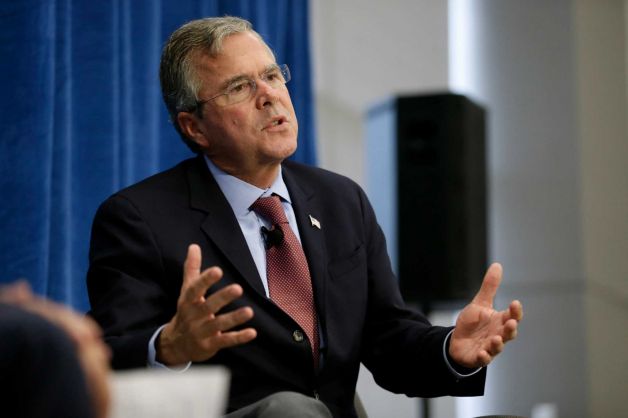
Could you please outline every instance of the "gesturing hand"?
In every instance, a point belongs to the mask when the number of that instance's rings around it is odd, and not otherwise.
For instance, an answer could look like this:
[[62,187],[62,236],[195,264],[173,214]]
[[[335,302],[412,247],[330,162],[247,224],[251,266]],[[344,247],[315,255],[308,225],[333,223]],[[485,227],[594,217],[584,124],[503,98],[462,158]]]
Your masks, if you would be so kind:
[[455,362],[462,366],[472,368],[486,366],[503,350],[505,343],[515,338],[517,334],[518,323],[523,317],[522,304],[518,301],[512,301],[507,309],[503,311],[497,311],[493,309],[493,301],[502,278],[502,268],[500,264],[494,263],[489,268],[484,278],[480,289],[470,304],[465,307],[457,319],[455,329],[450,340],[449,354]]
[[220,349],[246,343],[254,339],[257,335],[253,327],[235,331],[228,331],[250,320],[253,316],[253,310],[248,306],[223,314],[217,314],[221,309],[242,295],[243,291],[241,286],[234,284],[225,287],[205,298],[206,291],[222,277],[222,270],[217,267],[211,267],[201,272],[201,251],[199,245],[191,244],[184,265],[184,277],[175,315],[162,331],[157,346],[157,361],[167,365],[176,365],[194,361],[204,361],[215,355]]

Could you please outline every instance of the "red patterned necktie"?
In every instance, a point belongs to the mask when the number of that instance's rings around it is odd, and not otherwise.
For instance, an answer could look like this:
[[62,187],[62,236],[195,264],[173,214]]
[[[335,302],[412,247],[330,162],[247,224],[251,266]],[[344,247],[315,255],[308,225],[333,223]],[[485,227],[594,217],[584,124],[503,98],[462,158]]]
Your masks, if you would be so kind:
[[[319,353],[319,333],[316,313],[313,296],[312,283],[307,261],[300,242],[290,227],[279,197],[275,195],[265,198],[259,198],[251,207],[256,213],[271,223],[274,228],[280,228],[284,239],[267,249],[267,278],[270,296],[271,300],[292,317],[305,332],[311,343],[315,368],[318,367]],[[296,341],[299,334],[293,334]]]

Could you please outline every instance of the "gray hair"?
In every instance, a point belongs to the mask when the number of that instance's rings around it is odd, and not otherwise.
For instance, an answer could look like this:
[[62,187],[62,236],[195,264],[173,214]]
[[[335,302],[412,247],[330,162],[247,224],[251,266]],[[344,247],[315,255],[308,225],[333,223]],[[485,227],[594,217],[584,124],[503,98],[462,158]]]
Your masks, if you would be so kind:
[[246,20],[236,17],[226,16],[222,17],[205,18],[191,21],[183,25],[171,34],[163,49],[160,64],[160,79],[163,98],[173,124],[187,146],[194,152],[200,152],[199,146],[182,132],[177,120],[178,113],[183,111],[190,112],[197,108],[198,94],[201,87],[201,82],[196,75],[194,61],[199,53],[215,57],[221,52],[223,39],[231,35],[246,32],[250,32],[256,36],[266,45],[260,35],[252,29],[251,23]]

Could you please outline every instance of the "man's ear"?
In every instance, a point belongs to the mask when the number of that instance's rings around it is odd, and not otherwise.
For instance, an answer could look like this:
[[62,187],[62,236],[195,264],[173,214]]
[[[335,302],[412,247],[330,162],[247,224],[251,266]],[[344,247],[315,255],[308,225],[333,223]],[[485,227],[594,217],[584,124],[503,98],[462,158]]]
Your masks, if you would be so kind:
[[181,132],[185,135],[190,139],[196,143],[203,149],[207,149],[209,146],[208,139],[200,123],[199,124],[199,119],[194,113],[188,112],[179,112],[177,115],[177,119]]

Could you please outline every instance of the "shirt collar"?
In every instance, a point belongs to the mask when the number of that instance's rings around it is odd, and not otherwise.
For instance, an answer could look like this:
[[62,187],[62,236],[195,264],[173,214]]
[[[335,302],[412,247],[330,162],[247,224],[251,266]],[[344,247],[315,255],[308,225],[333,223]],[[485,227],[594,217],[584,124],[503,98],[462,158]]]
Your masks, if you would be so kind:
[[255,186],[225,172],[219,168],[205,155],[205,161],[209,169],[233,210],[236,216],[246,216],[250,211],[251,206],[259,197],[266,197],[274,194],[278,195],[281,199],[291,204],[291,202],[288,190],[283,179],[281,166],[278,174],[271,186],[267,189],[262,189]]

